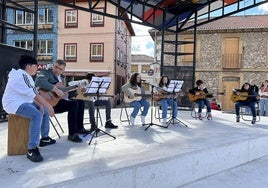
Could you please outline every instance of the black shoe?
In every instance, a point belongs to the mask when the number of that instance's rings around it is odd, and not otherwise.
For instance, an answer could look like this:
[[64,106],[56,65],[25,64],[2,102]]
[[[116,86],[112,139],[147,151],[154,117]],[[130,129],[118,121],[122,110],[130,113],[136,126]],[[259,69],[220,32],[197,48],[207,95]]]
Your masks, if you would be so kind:
[[68,140],[74,142],[81,143],[82,141],[82,139],[76,134],[72,134],[74,135],[68,135]]
[[240,116],[236,116],[236,122],[240,122]]
[[77,132],[75,133],[82,134],[90,134],[91,132],[91,131],[84,128],[80,130],[75,131]]
[[89,133],[91,133],[97,129],[97,126],[96,125],[92,125],[89,131],[91,132]]
[[43,138],[41,138],[39,145],[41,147],[43,147],[47,145],[51,145],[56,143],[56,140],[53,139],[48,136],[49,137]]
[[33,149],[29,149],[27,153],[27,158],[33,162],[39,162],[43,161],[43,157],[41,155],[38,148],[37,147]]
[[250,123],[255,124],[256,122],[256,117],[253,117],[252,122]]
[[118,128],[118,126],[114,125],[111,121],[107,121],[105,124],[105,128],[109,128],[114,129]]

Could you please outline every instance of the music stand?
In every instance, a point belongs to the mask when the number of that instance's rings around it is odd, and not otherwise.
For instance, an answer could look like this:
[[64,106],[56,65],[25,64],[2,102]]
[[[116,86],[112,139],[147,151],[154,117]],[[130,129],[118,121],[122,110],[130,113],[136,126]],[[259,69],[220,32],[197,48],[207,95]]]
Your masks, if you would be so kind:
[[[86,90],[84,95],[89,96],[96,96],[97,98],[96,100],[98,101],[100,97],[101,94],[105,94],[107,91],[109,87],[111,82],[111,78],[109,77],[92,77],[91,83],[89,85]],[[90,145],[94,136],[97,137],[99,132],[103,133],[103,135],[107,135],[115,139],[116,139],[116,137],[104,131],[99,128],[98,127],[98,118],[99,113],[97,113],[97,115],[96,119],[97,119],[96,123],[96,127],[94,131],[91,133],[93,133],[91,138],[89,142],[89,146]],[[97,112],[99,111],[99,107],[97,104]],[[85,134],[84,137],[88,135],[89,133],[87,134]]]
[[[172,100],[176,99],[175,98],[176,93],[180,92],[184,81],[175,80],[171,80],[168,86],[167,92],[172,94]],[[186,127],[189,127],[186,124],[176,117],[173,117],[173,116],[174,106],[172,109],[172,117],[167,123],[167,129],[171,123],[174,124],[175,120],[180,124]]]
[[[160,124],[153,123],[153,109],[151,106],[151,118],[150,123],[146,124],[145,124],[142,126],[148,125],[145,129],[145,131],[149,128],[154,125],[157,126],[165,128],[169,127],[168,126],[158,125]],[[148,83],[145,83],[151,85],[151,105],[152,105],[154,101],[153,100],[153,96],[155,87],[160,88],[158,87]],[[161,87],[160,89],[162,89]]]

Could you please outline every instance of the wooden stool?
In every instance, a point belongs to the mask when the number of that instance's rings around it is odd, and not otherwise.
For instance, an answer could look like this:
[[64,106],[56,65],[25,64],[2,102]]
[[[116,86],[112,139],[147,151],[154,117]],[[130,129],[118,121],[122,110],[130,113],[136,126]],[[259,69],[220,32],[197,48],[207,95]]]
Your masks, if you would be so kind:
[[8,117],[8,145],[7,154],[10,155],[18,155],[27,154],[28,149],[29,133],[29,128],[30,120],[17,115],[9,114]]

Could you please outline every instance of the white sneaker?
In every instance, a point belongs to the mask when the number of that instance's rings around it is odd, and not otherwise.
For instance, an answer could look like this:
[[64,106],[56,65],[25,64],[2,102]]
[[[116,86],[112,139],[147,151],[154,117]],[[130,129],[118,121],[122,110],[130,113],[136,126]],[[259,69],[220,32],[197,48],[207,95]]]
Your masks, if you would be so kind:
[[135,118],[131,116],[130,117],[130,124],[133,125],[135,124]]
[[142,125],[143,125],[147,124],[145,122],[145,116],[141,116],[141,121]]
[[162,123],[163,126],[165,126],[167,122],[167,119],[165,118],[163,118]]

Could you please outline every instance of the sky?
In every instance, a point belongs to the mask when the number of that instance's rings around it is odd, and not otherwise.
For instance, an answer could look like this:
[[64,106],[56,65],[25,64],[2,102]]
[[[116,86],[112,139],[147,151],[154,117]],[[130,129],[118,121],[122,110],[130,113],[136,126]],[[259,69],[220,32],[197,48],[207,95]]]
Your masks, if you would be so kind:
[[[138,24],[134,24],[134,22],[132,25],[134,29],[135,33],[136,36],[132,37],[132,54],[144,54],[149,56],[154,57],[154,42],[148,32],[149,29],[153,29],[152,28],[143,26]],[[268,14],[268,3],[256,7],[245,11],[246,12],[241,12],[240,15],[242,14],[249,15],[253,15]]]

